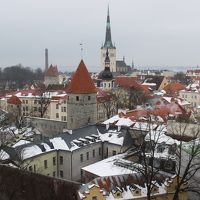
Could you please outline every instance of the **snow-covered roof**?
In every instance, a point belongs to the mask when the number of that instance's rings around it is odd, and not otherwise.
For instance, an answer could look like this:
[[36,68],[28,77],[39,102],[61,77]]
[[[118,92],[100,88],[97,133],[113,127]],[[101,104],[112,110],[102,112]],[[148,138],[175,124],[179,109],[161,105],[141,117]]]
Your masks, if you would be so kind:
[[5,160],[10,158],[10,156],[8,155],[9,154],[4,151],[4,150],[0,150],[0,160]]
[[22,139],[20,140],[13,145],[12,147],[14,147],[14,148],[18,146],[19,146],[30,143],[30,141]]
[[[176,102],[177,101],[179,105],[183,106],[188,105],[190,105],[190,103],[185,100],[178,98],[176,98]],[[169,103],[171,103],[172,97],[161,97]]]
[[131,170],[126,168],[120,167],[114,164],[115,161],[124,157],[127,154],[119,154],[114,156],[113,156],[98,162],[90,165],[83,168],[82,169],[86,171],[101,177],[106,176],[113,176],[117,175],[130,174],[135,173],[135,172]]

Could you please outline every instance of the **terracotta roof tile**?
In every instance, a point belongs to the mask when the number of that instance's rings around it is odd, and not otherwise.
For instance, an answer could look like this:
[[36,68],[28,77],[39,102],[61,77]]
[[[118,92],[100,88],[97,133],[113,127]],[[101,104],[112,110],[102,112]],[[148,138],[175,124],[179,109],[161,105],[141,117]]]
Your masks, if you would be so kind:
[[71,81],[68,87],[67,92],[67,93],[76,94],[86,94],[97,93],[96,88],[94,84],[86,67],[82,59],[74,75],[73,76]]
[[135,77],[131,77],[123,76],[120,77],[121,76],[115,78],[115,85],[118,85],[124,87],[131,87],[137,85],[135,84],[139,84],[135,81],[139,78]]
[[173,93],[177,92],[186,88],[183,84],[179,83],[170,83],[164,87],[164,90],[168,93]]
[[7,101],[7,103],[16,105],[20,105],[22,103],[20,99],[16,96],[11,96]]
[[50,66],[47,71],[46,74],[46,76],[54,76],[55,77],[59,75],[58,72],[57,66],[50,65]]

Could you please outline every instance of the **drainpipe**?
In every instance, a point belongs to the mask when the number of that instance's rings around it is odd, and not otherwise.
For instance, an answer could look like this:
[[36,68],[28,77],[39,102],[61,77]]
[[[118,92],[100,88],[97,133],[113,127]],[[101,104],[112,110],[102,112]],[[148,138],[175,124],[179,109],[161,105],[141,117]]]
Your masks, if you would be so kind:
[[103,140],[101,147],[102,148],[101,151],[101,158],[103,161],[104,158],[104,154],[103,156],[104,150],[103,151],[104,146],[104,142]]
[[55,151],[57,152],[57,176],[58,178],[60,174],[59,173],[59,161],[58,157],[59,153],[59,150]]
[[72,180],[72,163],[73,151],[71,153],[71,182]]

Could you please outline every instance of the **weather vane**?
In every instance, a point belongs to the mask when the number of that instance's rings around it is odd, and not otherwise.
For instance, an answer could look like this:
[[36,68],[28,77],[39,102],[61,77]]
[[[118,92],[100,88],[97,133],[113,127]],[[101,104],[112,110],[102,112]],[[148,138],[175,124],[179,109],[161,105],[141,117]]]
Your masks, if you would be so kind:
[[83,42],[81,42],[80,45],[81,55],[81,59],[83,59]]

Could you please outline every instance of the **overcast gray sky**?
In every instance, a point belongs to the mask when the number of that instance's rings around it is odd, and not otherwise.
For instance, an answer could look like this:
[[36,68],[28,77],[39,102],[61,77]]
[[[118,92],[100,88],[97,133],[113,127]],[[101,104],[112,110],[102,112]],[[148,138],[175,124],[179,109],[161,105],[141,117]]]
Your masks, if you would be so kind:
[[108,2],[110,7],[111,28],[112,32],[112,39],[116,46],[117,50],[117,58],[121,60],[124,55],[127,62],[130,65],[133,57],[136,66],[165,66],[169,65],[174,66],[195,66],[200,63],[200,0],[0,0],[0,67],[9,66],[16,64],[21,63],[25,66],[31,66],[44,67],[44,50],[47,46],[49,50],[49,63],[56,64],[60,67],[63,66],[77,66],[81,58],[80,47],[79,45],[82,40],[84,47],[84,61],[90,70],[100,69],[99,65],[100,61],[100,48],[105,36],[105,32],[107,8]]

